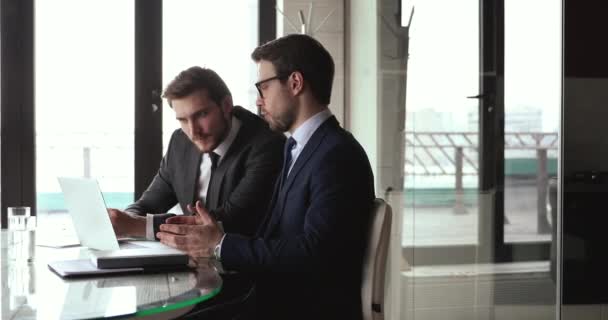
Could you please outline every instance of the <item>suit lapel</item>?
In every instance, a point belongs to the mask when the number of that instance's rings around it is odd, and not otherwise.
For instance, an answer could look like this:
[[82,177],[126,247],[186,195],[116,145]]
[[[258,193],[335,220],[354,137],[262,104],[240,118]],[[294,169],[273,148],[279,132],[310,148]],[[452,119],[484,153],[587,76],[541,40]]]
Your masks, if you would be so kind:
[[235,138],[215,170],[212,174],[212,178],[210,182],[207,200],[208,205],[207,208],[213,210],[220,206],[220,197],[222,190],[223,182],[230,166],[238,156],[240,151],[246,147],[245,138],[253,134],[251,122],[243,113],[238,106],[235,106],[234,114],[241,122],[241,126]]
[[329,130],[339,125],[334,116],[332,116],[323,123],[313,134],[296,160],[284,184],[283,188],[279,189],[275,188],[275,193],[273,196],[273,207],[271,207],[272,216],[268,225],[265,231],[265,236],[269,236],[272,231],[282,216],[286,202],[286,195],[302,169],[309,163],[309,160],[318,148]]
[[274,211],[278,198],[280,182],[280,179],[276,179],[274,186],[274,189],[272,197],[265,215],[263,220],[260,224],[256,233],[256,237],[262,237],[266,235],[266,230],[269,230],[269,220],[272,218]]
[[323,140],[329,128],[333,127],[338,126],[338,123],[334,116],[332,116],[326,120],[313,135],[307,143],[305,147],[300,154],[296,160],[285,182],[285,186],[281,192],[285,192],[290,189],[295,179],[299,172],[305,165]]
[[224,158],[220,163],[215,170],[216,171],[211,173],[212,177],[208,187],[207,200],[206,209],[213,210],[217,208],[219,203],[219,195],[220,195],[224,177],[225,177],[227,170],[229,166],[227,163],[229,159]]

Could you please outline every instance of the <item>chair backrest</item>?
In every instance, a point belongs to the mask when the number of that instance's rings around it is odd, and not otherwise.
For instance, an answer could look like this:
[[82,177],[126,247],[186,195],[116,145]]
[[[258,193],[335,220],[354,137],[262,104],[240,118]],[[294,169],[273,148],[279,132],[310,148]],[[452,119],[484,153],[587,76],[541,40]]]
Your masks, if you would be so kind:
[[391,207],[383,199],[375,199],[368,232],[367,246],[364,257],[363,270],[362,293],[363,320],[380,320],[384,319],[384,292],[386,264],[390,239],[392,212]]

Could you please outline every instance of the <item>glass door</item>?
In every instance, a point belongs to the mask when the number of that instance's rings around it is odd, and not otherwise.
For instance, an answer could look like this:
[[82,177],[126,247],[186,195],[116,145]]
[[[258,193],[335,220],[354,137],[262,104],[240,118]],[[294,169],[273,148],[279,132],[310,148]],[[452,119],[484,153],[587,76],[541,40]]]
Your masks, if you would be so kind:
[[[479,4],[477,0],[459,1],[431,0],[417,2],[409,30],[409,53],[407,77],[405,141],[405,206],[402,244],[407,250],[415,247],[414,254],[430,250],[456,250],[475,247],[478,243],[478,206],[477,202],[479,167],[478,154],[479,127],[478,100],[466,97],[479,92]],[[412,259],[425,259],[428,255],[420,254]]]
[[401,308],[402,319],[555,319],[557,295],[551,251],[556,237],[555,182],[559,141],[558,136],[561,89],[561,3],[548,1],[535,2],[494,0],[456,1],[414,1],[415,12],[409,29],[405,140],[405,193],[402,240],[403,254]]
[[561,102],[561,2],[548,0],[533,1],[511,0],[505,2],[505,81],[504,86],[505,120],[504,124],[505,138],[504,154],[505,168],[504,243],[547,243],[551,241],[556,217],[551,215],[552,209],[557,205],[548,200],[555,198],[556,188],[554,188],[557,171],[559,113]]

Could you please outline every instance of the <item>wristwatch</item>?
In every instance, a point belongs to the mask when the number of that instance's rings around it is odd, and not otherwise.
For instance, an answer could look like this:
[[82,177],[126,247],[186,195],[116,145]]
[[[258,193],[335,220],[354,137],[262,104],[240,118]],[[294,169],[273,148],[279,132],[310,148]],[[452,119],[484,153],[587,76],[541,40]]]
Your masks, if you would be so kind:
[[221,257],[220,258],[221,246],[221,241],[214,247],[213,254],[213,258],[218,261],[220,261]]

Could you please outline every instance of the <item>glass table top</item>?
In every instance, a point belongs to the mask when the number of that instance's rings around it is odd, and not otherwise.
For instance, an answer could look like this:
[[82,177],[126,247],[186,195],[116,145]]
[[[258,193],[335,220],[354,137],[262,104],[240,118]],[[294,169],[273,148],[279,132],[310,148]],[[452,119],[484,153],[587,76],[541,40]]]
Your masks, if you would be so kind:
[[167,312],[186,311],[198,303],[210,299],[219,293],[222,287],[222,279],[209,261],[203,261],[195,268],[183,271],[141,274],[130,274],[70,279],[62,279],[50,270],[47,265],[51,261],[78,259],[87,259],[90,253],[88,249],[80,247],[54,248],[40,246],[40,240],[37,246],[25,244],[25,250],[29,249],[33,254],[14,252],[23,249],[6,230],[2,230],[0,259],[1,305],[1,319],[75,319],[117,317],[138,317]]

